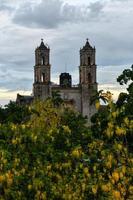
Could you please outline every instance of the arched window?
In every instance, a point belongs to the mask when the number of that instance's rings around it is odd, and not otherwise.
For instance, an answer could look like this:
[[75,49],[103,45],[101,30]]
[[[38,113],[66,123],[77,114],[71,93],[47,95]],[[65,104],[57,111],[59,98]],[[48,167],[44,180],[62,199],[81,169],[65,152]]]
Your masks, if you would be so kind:
[[92,83],[92,78],[90,73],[88,73],[88,83]]
[[46,82],[46,78],[45,73],[42,73],[42,82],[46,83],[44,82]]
[[91,64],[91,60],[89,56],[88,58],[88,65],[90,65]]
[[45,65],[45,58],[43,56],[41,59],[41,65]]

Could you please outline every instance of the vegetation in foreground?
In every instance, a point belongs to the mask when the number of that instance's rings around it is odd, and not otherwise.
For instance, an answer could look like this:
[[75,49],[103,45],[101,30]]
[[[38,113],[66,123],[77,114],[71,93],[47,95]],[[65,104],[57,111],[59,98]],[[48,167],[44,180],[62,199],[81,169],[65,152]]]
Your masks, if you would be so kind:
[[[44,102],[36,102],[28,108],[23,108],[21,113],[18,105],[18,114],[16,108],[11,113],[8,105],[8,120],[5,115],[1,115],[0,134],[0,199],[7,200],[17,199],[18,200],[34,200],[32,199],[41,200],[72,200],[86,200],[90,199],[105,200],[133,200],[133,187],[132,183],[133,165],[132,143],[133,125],[133,68],[124,71],[118,78],[120,84],[129,83],[126,93],[120,94],[117,102],[113,103],[108,92],[105,96],[108,104],[104,111],[101,112],[98,100],[96,99],[96,104],[98,111],[92,118],[92,127],[86,127],[86,119],[70,108],[65,108],[61,101],[60,106],[56,104],[58,98],[49,99]],[[1,108],[0,113],[5,111]],[[18,121],[17,114],[21,119]],[[4,121],[2,117],[4,116]]]

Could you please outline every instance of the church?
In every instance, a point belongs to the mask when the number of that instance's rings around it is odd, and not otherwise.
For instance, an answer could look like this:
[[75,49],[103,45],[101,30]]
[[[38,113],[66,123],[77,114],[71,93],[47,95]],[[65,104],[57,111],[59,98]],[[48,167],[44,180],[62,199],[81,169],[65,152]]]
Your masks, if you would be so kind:
[[50,54],[50,50],[49,46],[44,43],[42,38],[40,46],[35,49],[35,58],[34,75],[33,92],[33,96],[23,96],[19,94],[17,94],[17,99],[16,101],[18,104],[29,103],[35,99],[39,99],[44,100],[52,96],[52,92],[58,91],[65,104],[72,105],[78,112],[82,113],[83,116],[87,116],[88,120],[89,121],[91,117],[96,111],[95,105],[91,105],[90,102],[91,97],[94,95],[97,90],[96,69],[97,67],[95,61],[95,57],[96,51],[95,47],[92,47],[87,38],[85,45],[80,50],[80,54],[79,77],[79,83],[77,86],[73,86],[72,82],[72,78],[70,74],[68,73],[61,73],[59,77],[59,85],[51,83],[51,73]]

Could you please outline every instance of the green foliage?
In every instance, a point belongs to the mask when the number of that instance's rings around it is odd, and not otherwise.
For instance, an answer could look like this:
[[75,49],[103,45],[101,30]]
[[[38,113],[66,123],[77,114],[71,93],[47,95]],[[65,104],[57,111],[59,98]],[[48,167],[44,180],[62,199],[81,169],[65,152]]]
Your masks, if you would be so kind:
[[0,123],[9,123],[11,122],[17,124],[15,123],[20,123],[24,122],[29,119],[31,113],[29,111],[28,107],[23,105],[17,105],[16,102],[10,101],[9,104],[7,104],[3,109],[1,106],[0,111]]
[[99,90],[98,92],[96,91],[94,96],[92,96],[90,103],[91,105],[96,102],[100,100],[101,100],[105,103],[107,103],[108,100],[106,96],[105,97],[105,93],[103,93],[103,90]]
[[116,103],[118,107],[122,107],[124,104],[125,108],[125,116],[127,116],[133,119],[133,108],[132,110],[133,106],[133,66],[132,64],[131,69],[125,69],[121,75],[117,78],[117,80],[121,85],[128,84],[127,87],[128,85],[127,89],[127,93],[120,93],[120,94]]
[[[133,120],[133,87],[133,67],[132,65],[131,69],[127,69],[123,71],[123,72],[117,79],[117,80],[121,85],[125,84],[129,84],[127,86],[127,93],[120,93],[120,94],[116,103],[111,102],[111,100],[109,93],[107,95],[104,93],[103,93],[107,98],[108,102],[110,102],[102,111],[102,109],[98,109],[98,112],[93,116],[91,120],[92,122],[92,129],[93,133],[97,138],[101,138],[101,134],[103,133],[105,129],[107,129],[110,118],[110,112],[115,113],[117,113],[116,122],[115,121],[116,125],[122,126],[121,125],[125,119],[132,120]],[[129,131],[127,127],[126,133],[126,137],[124,138],[124,142],[127,143],[128,143],[128,148],[131,152],[132,151],[133,145],[133,140],[132,131]],[[112,106],[110,108],[110,103],[111,103]]]
[[116,120],[119,113],[111,112],[114,108],[112,104],[107,107],[109,108],[108,123],[107,128],[101,133],[101,137],[98,138],[93,136],[93,132],[86,126],[86,120],[79,114],[70,109],[61,107],[56,108],[51,100],[47,100],[46,102],[35,102],[29,109],[35,111],[28,122],[21,124],[4,124],[0,126],[0,195],[1,199],[49,199],[53,200],[58,199],[82,199],[100,199],[131,199],[132,197],[131,174],[132,166],[132,154],[128,152],[127,146],[124,142],[124,139],[127,133],[127,128],[130,132],[133,128],[133,122],[127,119],[125,119],[121,125],[116,125]]
[[[29,199],[44,200],[92,200],[129,200],[133,199],[133,187],[132,183],[133,169],[133,154],[131,148],[131,140],[133,133],[133,121],[130,113],[127,112],[127,103],[124,103],[120,106],[112,102],[109,93],[103,95],[108,99],[108,104],[101,113],[99,106],[97,114],[92,119],[93,125],[89,128],[86,124],[86,119],[70,108],[64,107],[62,103],[58,104],[60,98],[57,94],[53,97],[44,102],[36,101],[28,108],[21,108],[27,109],[23,116],[19,113],[21,109],[13,104],[8,105],[6,109],[10,110],[9,114],[8,123],[0,123],[0,200],[25,200]],[[15,111],[19,118],[19,123],[14,117]],[[1,116],[4,110],[0,109]],[[25,119],[25,115],[29,117]]]
[[62,98],[61,100],[61,95],[60,97],[59,91],[52,91],[52,95],[51,100],[52,101],[54,106],[57,107],[59,107],[63,102]]

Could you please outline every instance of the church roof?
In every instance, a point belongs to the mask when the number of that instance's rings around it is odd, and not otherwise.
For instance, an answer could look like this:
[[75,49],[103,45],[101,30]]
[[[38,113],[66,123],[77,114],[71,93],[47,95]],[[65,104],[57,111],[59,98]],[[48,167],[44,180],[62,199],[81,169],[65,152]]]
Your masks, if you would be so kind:
[[43,39],[41,39],[41,43],[39,47],[39,49],[44,49],[42,50],[46,49],[47,51],[48,47],[44,44]]
[[33,99],[34,97],[30,95],[23,95],[17,94],[17,98],[22,99],[26,99],[24,100],[28,99],[26,100],[30,99]]
[[93,49],[93,48],[90,44],[88,38],[87,38],[85,46],[83,46],[83,50]]

